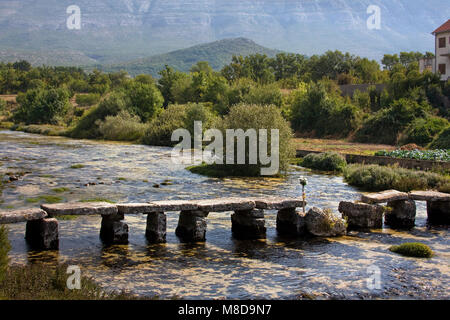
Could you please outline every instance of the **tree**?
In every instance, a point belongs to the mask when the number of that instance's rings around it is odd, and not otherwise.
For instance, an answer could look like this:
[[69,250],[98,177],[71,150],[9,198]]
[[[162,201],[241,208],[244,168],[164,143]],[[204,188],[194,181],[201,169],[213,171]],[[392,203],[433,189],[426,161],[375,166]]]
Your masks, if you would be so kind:
[[382,60],[382,63],[384,67],[384,69],[386,69],[390,71],[392,70],[393,66],[401,62],[397,54],[392,54],[394,55],[389,54],[385,54]]
[[63,116],[67,113],[69,106],[69,92],[65,89],[61,88],[55,89],[41,89],[32,89],[18,95],[17,100],[18,104],[20,105],[14,116],[16,120],[30,124],[56,124],[60,119]]
[[124,90],[126,101],[126,107],[129,112],[140,117],[142,122],[146,122],[151,119],[159,112],[163,105],[164,101],[162,95],[158,89],[155,84],[151,83],[151,84],[135,81],[131,81],[126,84]]
[[172,92],[174,84],[180,79],[186,76],[185,74],[175,70],[167,65],[165,65],[165,68],[158,73],[161,77],[158,81],[158,86],[163,96],[164,100],[164,107],[166,107],[170,104],[175,103],[175,99]]

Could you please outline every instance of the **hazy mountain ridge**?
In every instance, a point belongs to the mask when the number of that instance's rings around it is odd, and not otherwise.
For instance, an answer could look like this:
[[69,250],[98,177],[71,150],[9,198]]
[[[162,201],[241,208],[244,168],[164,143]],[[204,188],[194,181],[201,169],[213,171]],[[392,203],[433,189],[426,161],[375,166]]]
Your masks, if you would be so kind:
[[[410,50],[426,51],[434,48],[431,32],[450,17],[450,8],[446,0],[359,0],[206,0],[77,0],[76,4],[82,9],[82,30],[67,30],[66,25],[66,9],[74,0],[3,0],[0,4],[0,49],[31,51],[58,51],[85,55],[85,61],[94,60],[98,63],[113,63],[138,59],[178,49],[222,39],[243,37],[251,39],[262,46],[311,55],[334,49],[379,59],[383,53]],[[381,30],[368,30],[366,23],[368,16],[366,10],[369,5],[378,5],[381,9]]]
[[212,68],[219,71],[225,65],[230,63],[233,55],[240,55],[245,56],[258,53],[273,57],[280,51],[263,47],[248,39],[242,38],[235,39],[226,39],[204,44],[198,45],[188,48],[174,51],[164,54],[156,55],[148,58],[136,60],[126,63],[102,66],[97,66],[102,70],[111,72],[125,70],[133,76],[144,73],[150,74],[154,76],[158,76],[158,72],[163,69],[166,64],[177,70],[185,72],[189,71],[192,66],[199,61],[208,61]]

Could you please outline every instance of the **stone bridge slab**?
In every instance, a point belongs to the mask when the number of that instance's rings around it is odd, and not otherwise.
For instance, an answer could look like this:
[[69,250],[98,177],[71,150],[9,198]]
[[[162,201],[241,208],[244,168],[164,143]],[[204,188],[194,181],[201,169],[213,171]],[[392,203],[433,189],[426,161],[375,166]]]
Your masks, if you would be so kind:
[[413,191],[409,193],[409,197],[411,200],[426,201],[450,201],[450,194],[434,191]]
[[41,208],[48,213],[49,216],[68,215],[100,215],[105,216],[117,214],[118,210],[116,205],[105,202],[68,202],[70,203],[48,204],[42,204]]
[[18,223],[36,220],[40,220],[47,217],[47,213],[43,210],[38,208],[32,209],[16,210],[8,211],[4,211],[0,212],[0,224],[5,224]]
[[408,200],[409,198],[408,194],[406,193],[395,190],[389,190],[381,192],[365,194],[361,195],[361,201],[364,203],[371,204],[386,203],[391,201],[404,200]]

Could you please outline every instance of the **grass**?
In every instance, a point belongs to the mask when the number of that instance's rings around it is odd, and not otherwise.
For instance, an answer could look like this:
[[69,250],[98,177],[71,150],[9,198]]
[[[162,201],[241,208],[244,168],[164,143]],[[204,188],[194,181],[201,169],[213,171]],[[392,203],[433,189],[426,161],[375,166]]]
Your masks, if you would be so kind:
[[386,150],[390,151],[396,148],[393,146],[376,144],[356,143],[343,140],[327,139],[294,138],[293,142],[297,150],[306,150],[324,152],[337,152],[343,154],[369,155],[374,155],[378,151]]
[[450,176],[431,172],[420,171],[394,167],[390,167],[375,165],[369,165],[353,164],[347,166],[344,171],[344,180],[350,185],[358,187],[366,191],[382,191],[392,189],[407,192],[414,190],[425,190],[436,189],[442,192],[450,192]]
[[86,167],[82,164],[73,164],[75,165],[71,165],[70,168],[73,169],[80,169]]
[[66,264],[55,267],[44,266],[37,264],[26,266],[10,266],[6,272],[4,280],[0,283],[0,299],[15,300],[116,300],[124,300],[135,299],[135,297],[127,293],[108,292],[104,290],[90,278],[81,275],[81,290],[71,290],[67,288],[67,280],[69,275],[66,274],[67,268]]
[[402,243],[404,244],[391,246],[389,249],[392,252],[400,254],[405,256],[412,257],[429,258],[433,256],[433,252],[430,247],[422,243]]
[[70,191],[70,189],[66,187],[59,187],[57,188],[53,188],[52,191],[57,193],[61,193],[65,192]]
[[32,198],[28,198],[27,197],[26,202],[31,203],[36,203],[43,202],[51,204],[52,203],[58,203],[64,200],[63,199],[63,198],[58,196],[50,195],[43,195],[36,197]]

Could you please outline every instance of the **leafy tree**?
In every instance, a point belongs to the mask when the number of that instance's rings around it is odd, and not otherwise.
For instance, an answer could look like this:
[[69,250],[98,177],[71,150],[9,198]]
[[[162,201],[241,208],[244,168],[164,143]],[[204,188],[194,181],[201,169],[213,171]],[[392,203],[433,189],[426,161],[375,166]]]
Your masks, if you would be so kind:
[[38,124],[42,123],[51,124],[56,124],[60,118],[67,113],[69,106],[69,92],[65,89],[59,88],[57,89],[33,89],[18,95],[17,101],[20,106],[14,115],[14,118],[18,121],[24,122],[28,124]]
[[124,88],[124,92],[126,100],[126,109],[132,114],[136,115],[140,117],[142,122],[146,122],[151,119],[157,114],[159,113],[164,101],[162,96],[155,84],[151,83],[150,84],[137,81],[131,81],[126,84]]

